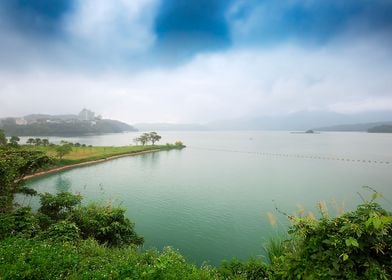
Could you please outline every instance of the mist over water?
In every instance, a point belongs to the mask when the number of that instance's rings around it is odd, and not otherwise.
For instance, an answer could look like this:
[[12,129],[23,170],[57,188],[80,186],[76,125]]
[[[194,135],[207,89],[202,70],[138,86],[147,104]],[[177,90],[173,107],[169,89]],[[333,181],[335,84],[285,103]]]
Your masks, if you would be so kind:
[[[199,264],[205,261],[215,265],[222,260],[236,257],[244,259],[252,255],[258,256],[263,254],[263,242],[270,236],[285,230],[288,223],[284,216],[275,211],[275,206],[289,214],[301,208],[316,214],[316,202],[327,201],[331,214],[337,213],[331,201],[335,200],[347,210],[352,208],[362,200],[357,192],[368,198],[370,193],[361,186],[372,186],[392,201],[392,192],[390,184],[392,180],[392,152],[389,148],[392,139],[392,135],[382,134],[349,133],[295,134],[286,132],[169,132],[161,133],[163,143],[182,140],[188,147],[180,151],[166,151],[118,159],[104,163],[54,174],[28,182],[27,187],[34,187],[40,192],[68,191],[82,194],[87,201],[109,202],[126,208],[128,217],[135,221],[137,232],[145,237],[145,248],[171,246],[179,250],[190,260]],[[123,145],[130,142],[138,133],[126,133],[113,135],[74,138],[70,140],[92,145]],[[278,227],[271,227],[267,217],[267,212],[272,212],[278,221]],[[381,204],[389,203],[381,199]]]

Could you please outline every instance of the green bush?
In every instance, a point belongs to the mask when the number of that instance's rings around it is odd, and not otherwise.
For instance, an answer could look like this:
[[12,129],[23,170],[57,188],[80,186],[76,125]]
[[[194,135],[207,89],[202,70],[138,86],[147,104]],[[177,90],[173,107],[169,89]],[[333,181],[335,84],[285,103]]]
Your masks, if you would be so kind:
[[107,244],[111,246],[121,246],[131,244],[139,245],[143,244],[143,238],[137,235],[134,230],[134,224],[129,219],[125,217],[125,209],[108,206],[103,206],[95,204],[91,204],[91,205],[75,209],[69,219],[74,222],[80,230],[82,238],[86,239],[89,238],[93,238],[102,244]]
[[392,279],[392,219],[391,214],[382,209],[374,200],[358,206],[356,210],[335,218],[331,218],[324,211],[320,220],[316,220],[308,218],[293,218],[294,223],[289,231],[298,250],[285,252],[281,257],[274,259],[273,268],[276,279]]
[[[84,239],[91,238],[96,239],[99,243],[111,246],[120,246],[132,244],[137,245],[143,244],[143,238],[137,235],[134,229],[134,225],[125,215],[125,209],[109,206],[104,206],[96,204],[85,206],[81,206],[82,197],[79,195],[75,195],[65,192],[61,192],[56,195],[46,193],[41,195],[41,206],[38,211],[37,218],[42,229],[50,232],[55,235],[63,230],[74,232],[66,238],[73,240],[78,236]],[[42,235],[46,236],[47,232]]]
[[78,227],[77,227],[75,223],[67,221],[68,220],[63,220],[51,225],[47,230],[43,232],[40,236],[43,239],[47,239],[52,241],[67,242],[76,242],[80,240],[80,231]]
[[69,243],[57,243],[35,239],[14,238],[3,240],[0,244],[0,279],[7,279],[64,279],[68,277],[79,264],[81,256],[73,245]]
[[0,213],[0,240],[10,236],[21,235],[28,238],[33,236],[39,231],[39,227],[37,217],[32,213],[30,208],[26,207],[21,208],[17,209],[13,212],[9,213]]
[[111,248],[99,245],[95,240],[85,240],[77,244],[70,243],[52,242],[36,239],[11,238],[0,242],[0,273],[1,279],[98,279],[152,279],[156,280],[177,279],[221,279],[214,269],[207,267],[199,268],[185,261],[183,257],[172,249],[168,248],[161,252],[156,251],[138,252],[133,247]]
[[177,146],[183,146],[183,142],[181,141],[176,141],[175,144]]
[[74,195],[68,192],[61,192],[53,196],[51,193],[40,194],[40,201],[41,205],[38,212],[45,215],[50,218],[54,222],[55,222],[61,219],[66,219],[69,215],[76,207],[80,205],[82,198],[80,195]]
[[262,261],[257,259],[252,258],[245,262],[234,259],[230,261],[223,261],[218,269],[219,274],[225,279],[237,279],[258,280],[269,279],[269,269],[267,265]]

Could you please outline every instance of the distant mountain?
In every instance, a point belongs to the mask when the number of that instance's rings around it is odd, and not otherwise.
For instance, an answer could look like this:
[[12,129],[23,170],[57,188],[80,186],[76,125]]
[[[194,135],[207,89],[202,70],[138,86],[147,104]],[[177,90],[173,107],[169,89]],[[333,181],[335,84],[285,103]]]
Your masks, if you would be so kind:
[[369,129],[368,130],[369,133],[392,133],[392,123],[388,125],[387,124],[381,125],[374,127],[373,127]]
[[103,119],[99,116],[95,116],[95,113],[83,108],[79,115],[50,115],[38,114],[30,115],[20,118],[6,118],[0,120],[0,128],[3,129],[8,136],[14,135],[17,136],[75,136],[94,135],[108,133],[119,133],[129,131],[138,131],[133,126],[116,120],[107,119]]
[[62,120],[64,121],[77,119],[79,118],[78,115],[73,114],[61,115],[57,115],[39,114],[31,114],[23,117],[28,123],[32,123],[41,121],[42,120]]
[[204,126],[199,124],[183,124],[163,123],[138,123],[140,124],[135,124],[135,126],[138,130],[143,131],[187,131],[196,130],[194,131],[202,130],[206,130],[208,129]]
[[368,131],[375,127],[378,127],[386,125],[392,125],[392,121],[388,122],[377,122],[365,123],[347,124],[331,126],[316,128],[315,129],[315,130],[322,131],[362,131]]
[[[206,124],[206,128],[214,130],[289,130],[304,131],[309,129],[316,130],[324,130],[319,128],[326,128],[332,126],[338,126],[355,123],[368,123],[372,122],[377,124],[384,123],[392,119],[392,111],[371,112],[354,114],[342,114],[333,112],[315,111],[303,111],[284,115],[274,116],[262,116],[254,118],[248,118],[228,120],[217,121]],[[366,131],[368,128],[362,130]]]

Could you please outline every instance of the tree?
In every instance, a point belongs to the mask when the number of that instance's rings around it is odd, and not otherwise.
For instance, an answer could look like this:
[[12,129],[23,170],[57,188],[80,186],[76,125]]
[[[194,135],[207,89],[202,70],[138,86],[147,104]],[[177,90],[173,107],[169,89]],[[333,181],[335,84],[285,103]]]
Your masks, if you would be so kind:
[[35,142],[34,138],[30,138],[25,142],[30,145],[31,145],[35,143]]
[[144,146],[150,139],[149,138],[149,134],[145,133],[144,133],[139,137],[135,139],[135,140],[139,142]]
[[152,145],[154,145],[156,141],[157,143],[162,137],[155,132],[150,132],[148,135],[150,142],[151,140]]
[[64,155],[69,154],[72,150],[72,146],[69,144],[63,144],[65,145],[60,145],[56,147],[56,153],[60,160],[61,159],[62,159]]
[[0,149],[0,213],[6,212],[12,209],[13,194],[20,191],[23,177],[34,172],[51,163],[50,159],[44,152],[38,151],[29,151],[22,149],[15,149],[9,146],[3,149]]
[[143,146],[149,142],[151,141],[152,145],[153,145],[161,139],[162,137],[155,132],[151,132],[149,133],[144,133],[139,137],[134,139],[134,141],[136,144],[140,142]]
[[48,146],[50,144],[48,139],[42,139],[42,145],[44,146]]
[[59,194],[53,195],[49,193],[40,194],[40,198],[41,206],[38,211],[38,212],[46,215],[53,222],[57,222],[58,220],[67,218],[68,214],[76,208],[81,203],[82,197],[79,195],[74,195],[70,193],[66,192],[60,192]]
[[7,143],[7,139],[3,130],[0,130],[0,146],[2,145],[6,145]]
[[42,144],[42,140],[39,138],[35,138],[35,140],[34,141],[36,146],[40,146]]
[[18,141],[19,143],[20,139],[18,136],[12,136],[9,141],[9,144],[13,147],[17,147],[19,146]]

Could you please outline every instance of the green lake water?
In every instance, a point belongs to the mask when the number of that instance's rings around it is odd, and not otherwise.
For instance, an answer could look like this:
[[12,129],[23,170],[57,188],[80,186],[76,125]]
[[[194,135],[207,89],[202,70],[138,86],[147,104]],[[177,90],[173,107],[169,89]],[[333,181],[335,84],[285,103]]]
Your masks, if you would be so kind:
[[[221,260],[236,257],[242,259],[263,254],[263,244],[267,238],[285,230],[287,223],[286,218],[275,211],[275,204],[282,211],[293,213],[299,206],[316,213],[316,203],[321,200],[328,202],[334,200],[351,210],[361,199],[357,192],[368,198],[371,194],[361,186],[372,186],[384,195],[387,200],[379,201],[385,206],[391,208],[392,192],[392,135],[384,134],[348,133],[292,134],[288,132],[265,132],[247,131],[243,132],[161,132],[163,143],[182,140],[188,147],[180,151],[174,150],[123,158],[95,165],[66,171],[30,181],[26,184],[41,192],[69,191],[82,194],[87,201],[111,202],[126,208],[128,217],[135,222],[137,232],[145,237],[145,248],[171,246],[177,249],[190,260],[199,264],[205,261],[211,264],[218,264]],[[140,133],[125,133],[90,137],[71,138],[67,140],[94,145],[128,145]],[[277,227],[272,227],[267,218],[267,212],[272,212],[279,221]],[[328,208],[332,214],[336,211],[331,203]],[[26,204],[36,202],[20,198]]]

